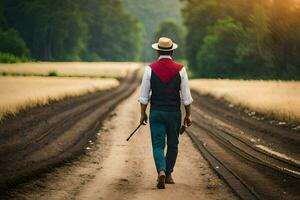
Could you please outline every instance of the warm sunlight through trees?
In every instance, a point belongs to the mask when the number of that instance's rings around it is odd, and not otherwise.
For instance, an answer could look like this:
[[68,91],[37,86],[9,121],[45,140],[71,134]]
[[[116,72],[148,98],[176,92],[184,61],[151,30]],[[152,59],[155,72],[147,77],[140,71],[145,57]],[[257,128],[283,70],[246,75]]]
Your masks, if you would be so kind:
[[182,0],[185,4],[184,15],[188,32],[186,40],[187,42],[187,56],[191,69],[196,76],[207,77],[251,78],[276,79],[300,79],[300,61],[299,57],[300,49],[300,13],[299,0],[289,0],[285,1],[279,0],[266,1],[256,0],[195,0],[194,1]]

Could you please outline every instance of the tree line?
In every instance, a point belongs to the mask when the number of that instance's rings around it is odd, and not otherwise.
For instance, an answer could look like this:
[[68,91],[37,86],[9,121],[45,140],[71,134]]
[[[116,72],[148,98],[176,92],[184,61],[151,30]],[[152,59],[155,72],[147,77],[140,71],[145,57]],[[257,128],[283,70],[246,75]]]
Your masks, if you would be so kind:
[[107,60],[120,61],[134,61],[139,59],[141,50],[142,34],[141,26],[138,20],[128,13],[124,8],[120,0],[91,0],[87,1],[81,0],[54,0],[50,1],[46,0],[0,0],[0,57],[9,55],[21,58],[31,58],[35,60],[60,61],[72,61],[76,60],[91,61]]
[[[167,27],[166,29],[182,32],[182,25],[183,27],[182,21],[181,10],[182,6],[180,0],[123,0],[125,6],[129,11],[133,15],[141,22],[143,29],[142,53],[141,60],[146,62],[150,62],[156,59],[156,52],[151,49],[151,44],[158,41],[157,37],[164,36],[163,34],[170,33],[169,31],[162,30],[163,26]],[[176,40],[181,33],[176,33],[167,35],[170,37],[174,36]],[[174,56],[181,59],[182,56],[177,56],[177,54]],[[181,41],[177,41],[182,45]],[[181,51],[178,55],[182,55]],[[174,30],[174,23],[176,27]]]
[[195,76],[214,78],[234,78],[277,79],[300,79],[300,3],[296,0],[200,0],[181,0],[186,5],[183,11],[184,21],[187,28],[186,47],[186,53],[190,68]]

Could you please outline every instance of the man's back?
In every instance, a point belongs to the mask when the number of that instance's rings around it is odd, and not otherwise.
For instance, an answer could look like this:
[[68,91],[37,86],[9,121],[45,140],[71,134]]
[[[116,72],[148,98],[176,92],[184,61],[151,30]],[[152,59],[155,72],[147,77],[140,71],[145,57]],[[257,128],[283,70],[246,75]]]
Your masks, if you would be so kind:
[[[158,175],[157,182],[158,180],[157,186],[160,190],[165,188],[165,183],[170,184],[174,184],[171,174],[173,171],[176,161],[178,151],[179,135],[181,124],[181,113],[180,108],[181,102],[185,105],[186,115],[184,119],[184,126],[190,126],[192,122],[191,117],[191,104],[193,100],[190,91],[188,84],[188,79],[187,74],[183,65],[177,63],[172,60],[172,56],[173,50],[177,48],[177,44],[173,43],[169,38],[160,38],[159,42],[152,45],[153,48],[157,50],[159,57],[158,61],[155,62],[146,67],[141,86],[141,93],[139,100],[141,107],[141,113],[140,124],[146,124],[148,118],[146,112],[146,108],[149,101],[151,105],[150,114],[150,124],[153,155]],[[166,144],[165,138],[167,138],[167,153],[165,156],[164,151]]]

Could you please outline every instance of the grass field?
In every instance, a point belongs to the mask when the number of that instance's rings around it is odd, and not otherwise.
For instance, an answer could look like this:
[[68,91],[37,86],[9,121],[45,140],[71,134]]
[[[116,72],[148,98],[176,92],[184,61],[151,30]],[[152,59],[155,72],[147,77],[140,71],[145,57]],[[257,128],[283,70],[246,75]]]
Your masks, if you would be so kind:
[[18,111],[39,105],[47,104],[51,100],[60,100],[68,96],[74,96],[81,95],[86,93],[95,91],[102,90],[110,89],[119,85],[119,81],[111,78],[107,79],[74,78],[52,77],[18,77],[2,76],[0,79],[0,121],[6,114],[16,114]]
[[121,78],[125,77],[128,72],[133,69],[137,68],[140,64],[136,63],[122,62],[36,62],[32,63],[27,63],[5,64],[0,64],[0,75],[27,75],[50,76],[63,76],[96,77],[106,77]]
[[193,80],[190,82],[191,88],[198,92],[202,94],[208,94],[213,96],[217,98],[222,98],[230,102],[234,105],[249,108],[250,110],[258,112],[273,117],[280,120],[296,122],[300,123],[300,82],[292,81],[250,81],[228,80],[199,79],[197,80]]

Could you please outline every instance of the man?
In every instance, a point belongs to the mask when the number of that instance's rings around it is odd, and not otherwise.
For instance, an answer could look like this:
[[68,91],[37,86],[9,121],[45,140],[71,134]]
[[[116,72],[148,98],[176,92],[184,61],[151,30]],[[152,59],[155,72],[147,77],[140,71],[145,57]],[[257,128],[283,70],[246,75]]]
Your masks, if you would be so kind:
[[[141,88],[141,93],[139,100],[141,107],[141,112],[140,123],[147,124],[147,118],[146,109],[149,99],[151,104],[150,113],[150,125],[153,154],[157,172],[158,173],[157,186],[160,189],[164,189],[166,184],[174,184],[174,181],[171,175],[176,161],[178,150],[178,140],[181,123],[181,113],[180,108],[181,102],[184,104],[186,113],[184,120],[184,126],[191,126],[192,122],[191,113],[191,103],[193,102],[188,83],[188,79],[186,71],[183,65],[175,62],[172,59],[173,52],[178,46],[177,44],[173,43],[171,39],[163,37],[158,42],[152,45],[153,49],[157,50],[159,59],[155,62],[146,67],[143,78]],[[165,157],[164,151],[165,147],[165,139],[167,136],[167,152]]]

